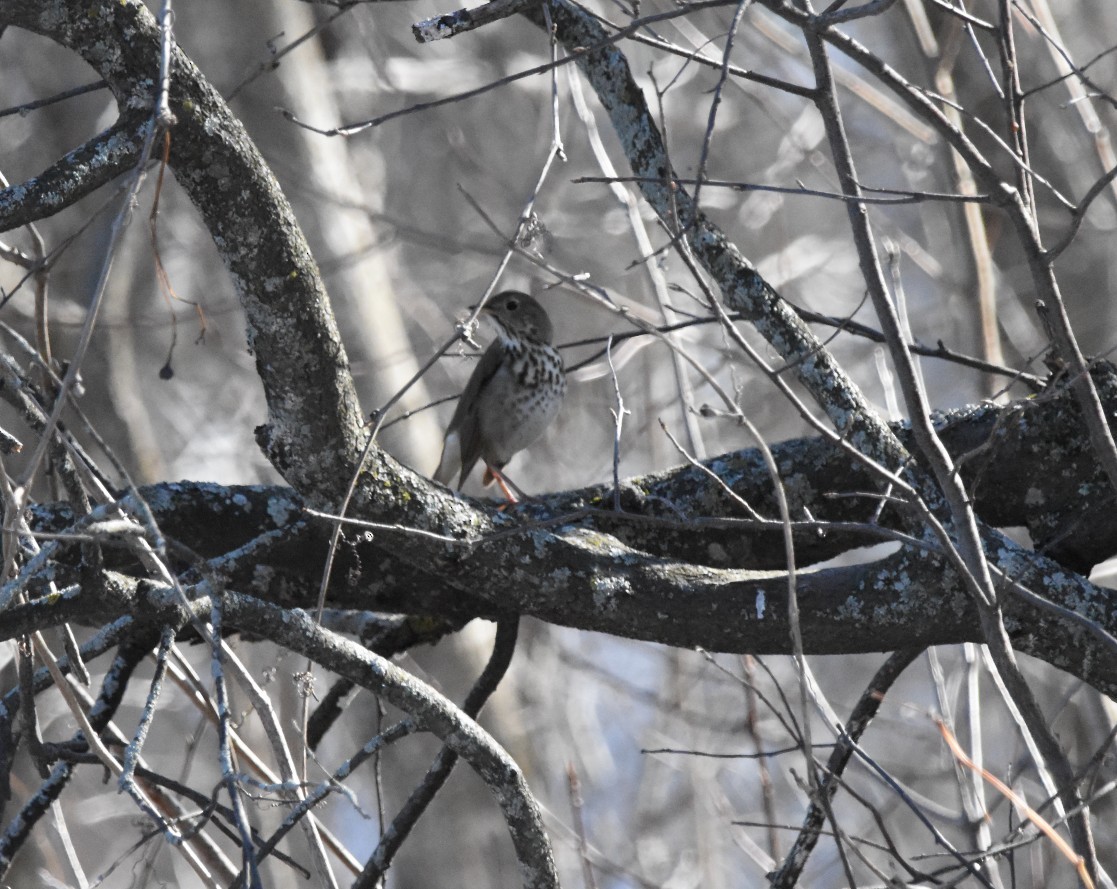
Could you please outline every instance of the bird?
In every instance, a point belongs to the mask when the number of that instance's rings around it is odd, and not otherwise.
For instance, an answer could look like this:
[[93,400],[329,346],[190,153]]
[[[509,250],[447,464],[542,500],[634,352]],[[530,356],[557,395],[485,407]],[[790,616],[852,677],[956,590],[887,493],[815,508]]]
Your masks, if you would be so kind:
[[479,460],[485,461],[484,485],[497,481],[509,502],[517,502],[500,472],[515,454],[535,442],[557,416],[568,385],[562,358],[552,343],[553,327],[547,312],[537,300],[525,293],[509,290],[499,293],[482,306],[482,313],[495,324],[497,335],[470,376],[446,431],[439,465],[433,479],[448,486],[456,472],[459,489]]

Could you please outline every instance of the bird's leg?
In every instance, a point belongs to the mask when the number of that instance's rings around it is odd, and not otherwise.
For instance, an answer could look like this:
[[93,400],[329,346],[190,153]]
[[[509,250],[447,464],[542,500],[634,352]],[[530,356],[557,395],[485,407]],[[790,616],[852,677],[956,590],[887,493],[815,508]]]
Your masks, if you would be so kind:
[[483,483],[486,487],[496,481],[509,504],[515,504],[519,502],[518,498],[510,489],[501,471],[487,464],[483,477]]

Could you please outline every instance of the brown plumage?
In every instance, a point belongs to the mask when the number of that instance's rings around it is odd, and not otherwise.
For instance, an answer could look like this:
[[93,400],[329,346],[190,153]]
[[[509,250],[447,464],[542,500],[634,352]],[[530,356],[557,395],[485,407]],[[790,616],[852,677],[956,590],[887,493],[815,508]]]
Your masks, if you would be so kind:
[[[541,305],[532,297],[516,291],[505,291],[493,297],[481,310],[495,323],[499,335],[486,350],[466,385],[446,432],[442,455],[433,479],[449,485],[456,472],[459,488],[479,459],[486,463],[485,484],[500,478],[500,471],[515,454],[537,440],[557,414],[566,390],[566,377],[561,357],[551,343],[553,333],[550,319]],[[502,483],[506,495],[513,499]]]

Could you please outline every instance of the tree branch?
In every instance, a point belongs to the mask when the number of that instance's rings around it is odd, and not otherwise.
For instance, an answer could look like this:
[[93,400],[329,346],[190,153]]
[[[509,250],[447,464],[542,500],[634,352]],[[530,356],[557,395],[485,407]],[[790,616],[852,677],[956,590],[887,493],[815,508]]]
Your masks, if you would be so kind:
[[75,203],[135,166],[151,123],[151,115],[145,111],[125,111],[113,126],[68,153],[41,174],[20,184],[0,190],[0,231],[6,231],[46,218]]

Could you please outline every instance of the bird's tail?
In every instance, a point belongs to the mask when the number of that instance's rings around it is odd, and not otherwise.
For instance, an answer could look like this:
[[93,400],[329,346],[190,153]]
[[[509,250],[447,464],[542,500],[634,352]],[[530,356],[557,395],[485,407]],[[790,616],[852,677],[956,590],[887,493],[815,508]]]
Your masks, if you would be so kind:
[[439,464],[432,478],[439,483],[453,487],[453,480],[455,473],[460,470],[461,464],[459,435],[455,432],[450,432],[446,436]]

